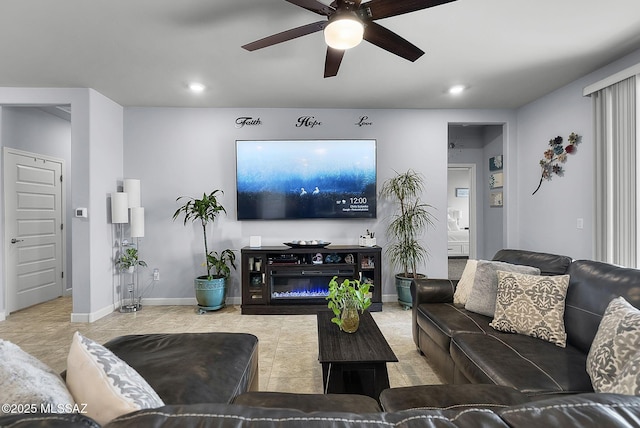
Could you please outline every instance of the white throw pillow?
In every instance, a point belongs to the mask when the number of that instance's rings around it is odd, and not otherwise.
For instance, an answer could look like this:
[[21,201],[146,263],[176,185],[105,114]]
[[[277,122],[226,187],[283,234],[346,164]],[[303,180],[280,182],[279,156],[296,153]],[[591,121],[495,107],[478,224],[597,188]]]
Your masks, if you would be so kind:
[[106,348],[76,332],[73,337],[67,361],[67,385],[76,402],[86,404],[87,415],[101,424],[105,424],[115,418],[124,414],[143,409],[160,407],[165,404],[147,382],[132,368]]
[[587,357],[586,368],[591,380],[595,392],[604,393],[608,392],[635,395],[640,391],[640,333],[640,310],[631,305],[622,296],[612,300],[607,307],[600,323],[595,337],[592,343]]
[[453,298],[453,302],[459,304],[465,305],[471,292],[473,285],[478,261],[469,259],[466,264],[460,279],[456,287]]
[[498,284],[497,270],[534,275],[540,275],[540,269],[530,266],[510,264],[505,262],[480,260],[477,264],[476,272],[472,289],[468,299],[465,305],[466,310],[480,314],[494,318]]
[[32,413],[37,411],[64,412],[69,409],[73,409],[74,401],[72,396],[67,389],[64,382],[60,376],[44,363],[21,349],[20,347],[11,342],[0,339],[0,403],[5,404],[0,411],[0,415],[19,412],[24,413],[20,408],[6,408],[6,405],[29,406],[28,412]]

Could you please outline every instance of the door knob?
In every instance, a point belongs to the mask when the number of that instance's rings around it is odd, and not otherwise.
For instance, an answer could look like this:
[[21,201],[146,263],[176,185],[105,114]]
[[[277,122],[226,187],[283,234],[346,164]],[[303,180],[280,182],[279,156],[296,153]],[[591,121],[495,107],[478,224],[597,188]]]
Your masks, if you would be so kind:
[[20,242],[22,242],[25,240],[21,239],[12,238],[10,242],[13,244]]

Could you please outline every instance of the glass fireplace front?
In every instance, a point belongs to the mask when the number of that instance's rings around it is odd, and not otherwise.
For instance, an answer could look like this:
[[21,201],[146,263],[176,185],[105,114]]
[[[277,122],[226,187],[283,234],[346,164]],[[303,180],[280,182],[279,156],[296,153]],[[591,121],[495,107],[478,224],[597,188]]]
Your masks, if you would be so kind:
[[354,278],[355,272],[354,268],[350,267],[336,267],[328,266],[312,267],[295,265],[297,266],[280,266],[272,268],[270,274],[271,279],[270,284],[271,304],[284,303],[326,303],[325,299],[328,295],[328,284],[334,276],[337,276],[339,281],[349,278]]

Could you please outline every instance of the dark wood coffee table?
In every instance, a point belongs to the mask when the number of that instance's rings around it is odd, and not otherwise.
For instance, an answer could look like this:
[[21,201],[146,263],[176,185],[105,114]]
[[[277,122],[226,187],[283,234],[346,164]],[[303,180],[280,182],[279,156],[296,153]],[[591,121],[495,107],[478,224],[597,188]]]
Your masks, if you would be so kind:
[[398,362],[397,358],[379,329],[369,312],[360,313],[360,323],[358,331],[352,334],[340,331],[337,325],[331,322],[334,313],[328,311],[319,311],[317,315],[319,351],[319,361],[322,365],[323,373],[323,387],[324,393],[342,393],[363,394],[378,400],[381,391],[389,387],[389,380],[386,362]]

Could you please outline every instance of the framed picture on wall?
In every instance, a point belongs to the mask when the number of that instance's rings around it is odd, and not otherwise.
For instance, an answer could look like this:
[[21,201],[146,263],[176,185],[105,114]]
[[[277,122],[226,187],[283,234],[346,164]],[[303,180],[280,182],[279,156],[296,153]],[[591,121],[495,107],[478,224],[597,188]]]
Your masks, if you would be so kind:
[[503,167],[503,156],[501,155],[497,155],[499,156],[491,157],[489,160],[489,169],[490,171],[494,171],[501,170]]
[[490,174],[489,181],[489,185],[491,189],[502,188],[503,186],[503,173],[501,172],[495,172],[497,173]]
[[456,187],[455,192],[456,197],[467,198],[469,197],[469,188],[457,188]]
[[494,192],[490,193],[490,206],[493,207],[502,207],[503,205],[503,193],[504,192],[500,191],[498,192]]

